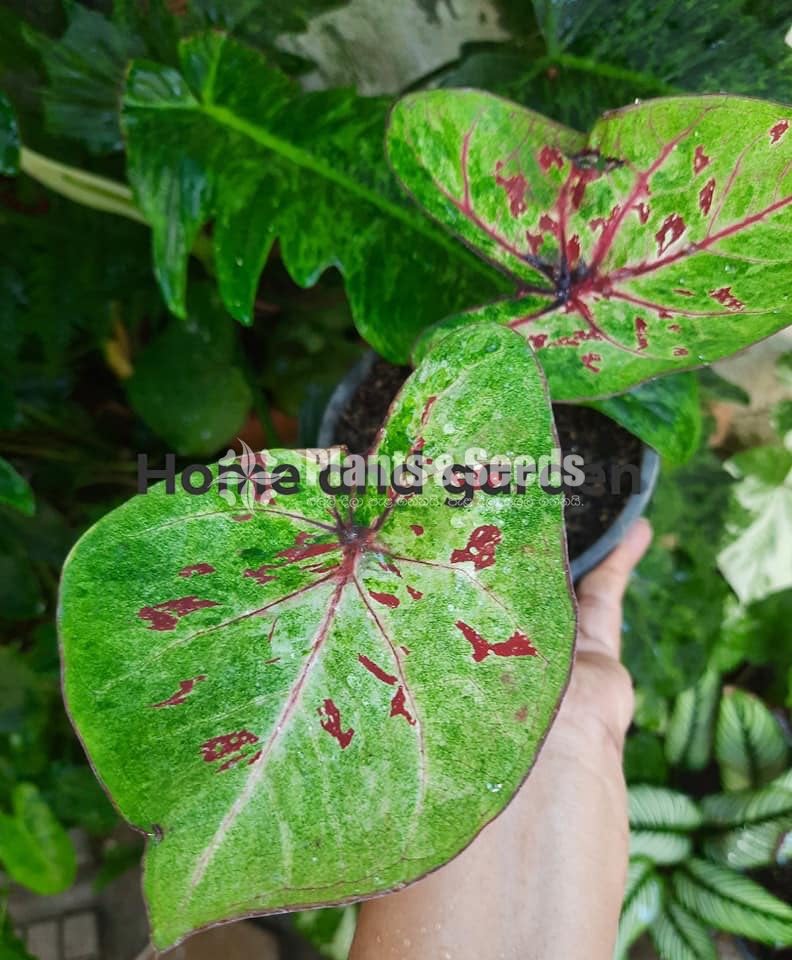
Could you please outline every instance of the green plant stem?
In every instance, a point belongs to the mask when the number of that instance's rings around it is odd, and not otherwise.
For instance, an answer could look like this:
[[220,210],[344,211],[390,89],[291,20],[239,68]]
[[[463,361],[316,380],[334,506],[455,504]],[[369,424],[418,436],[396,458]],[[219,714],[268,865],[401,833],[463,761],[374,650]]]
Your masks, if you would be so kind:
[[[115,214],[148,226],[148,222],[135,203],[131,189],[125,184],[61,163],[23,146],[20,151],[20,167],[23,172],[49,189],[84,206],[105,212]],[[213,249],[210,237],[204,233],[199,233],[191,252],[204,266],[209,274],[214,274]]]
[[22,147],[20,153],[20,167],[22,171],[53,191],[85,206],[95,209],[117,214],[140,223],[146,223],[145,218],[133,202],[131,189],[124,184],[57,162],[26,147]]

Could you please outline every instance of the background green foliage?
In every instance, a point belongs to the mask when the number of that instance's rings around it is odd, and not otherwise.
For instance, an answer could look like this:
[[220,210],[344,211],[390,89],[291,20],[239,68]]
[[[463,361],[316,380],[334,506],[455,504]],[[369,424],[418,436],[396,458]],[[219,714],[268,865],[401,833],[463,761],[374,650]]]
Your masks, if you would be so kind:
[[[186,320],[169,315],[151,269],[151,235],[130,197],[119,109],[128,59],[134,55],[175,68],[178,40],[208,27],[226,30],[261,53],[294,84],[317,82],[313,64],[277,40],[282,33],[298,34],[336,3],[331,0],[262,3],[242,0],[76,2],[4,0],[0,13],[0,131],[0,548],[0,816],[15,819],[14,836],[31,840],[22,808],[32,799],[64,828],[79,825],[101,839],[117,821],[91,773],[61,709],[53,619],[58,573],[68,549],[85,527],[134,493],[138,450],[156,464],[173,449],[180,465],[222,454],[238,435],[255,446],[310,444],[327,393],[365,348],[355,328],[343,281],[334,267],[297,279],[274,244],[254,296],[251,327],[242,327],[218,305],[210,229],[200,234],[189,259]],[[666,466],[650,514],[658,534],[627,598],[625,657],[637,683],[638,709],[626,756],[628,778],[701,797],[721,790],[710,725],[723,682],[762,699],[787,741],[792,663],[789,640],[792,587],[767,577],[758,593],[745,587],[723,549],[748,534],[766,572],[792,570],[783,537],[769,538],[764,510],[788,502],[789,401],[775,411],[770,454],[708,448],[709,418],[693,459],[694,417]],[[473,85],[499,93],[584,130],[602,110],[672,92],[721,90],[792,102],[792,50],[783,41],[790,24],[789,4],[755,0],[499,0],[496,14],[504,40],[469,43],[426,76],[405,75],[403,88]],[[423,0],[404,4],[409,29],[418,35],[452,19],[446,4]],[[46,839],[57,851],[39,877],[16,875],[31,886],[69,883],[69,858],[57,828]],[[332,955],[348,937],[349,922],[338,917],[301,924]],[[427,282],[402,308],[420,296],[425,318],[441,319],[449,292]],[[399,277],[409,275],[413,250],[387,246],[393,298],[399,296]],[[694,373],[704,414],[714,399],[735,398],[718,379]],[[666,867],[637,870],[642,896],[660,902]],[[361,158],[369,183],[383,183],[388,173],[375,139]],[[125,215],[118,216],[72,201],[98,190],[80,171],[107,178],[102,203]],[[677,900],[654,935],[657,950],[671,942]],[[757,868],[765,885],[779,890],[781,866]],[[353,56],[332,65],[354,85],[357,74]],[[399,54],[384,36],[375,55],[382,60]],[[713,848],[696,834],[695,857],[711,858]],[[4,869],[14,877],[14,853],[0,849]],[[2,920],[0,942],[13,952],[10,926]],[[350,110],[368,109],[355,92],[345,95]],[[636,402],[627,397],[618,404],[635,417]],[[735,829],[749,829],[749,815],[741,813]],[[788,381],[790,364],[780,364],[779,377]],[[685,717],[696,733],[680,735]],[[458,14],[473,0],[454,0]],[[108,856],[107,877],[120,867]],[[360,231],[382,223],[350,223]],[[8,123],[13,108],[20,134]]]

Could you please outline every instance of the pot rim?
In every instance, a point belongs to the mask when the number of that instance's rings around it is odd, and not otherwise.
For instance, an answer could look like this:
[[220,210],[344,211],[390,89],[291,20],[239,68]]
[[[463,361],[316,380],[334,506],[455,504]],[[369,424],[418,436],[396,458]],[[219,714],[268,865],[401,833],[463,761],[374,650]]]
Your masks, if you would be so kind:
[[[644,512],[654,492],[660,471],[660,455],[651,447],[642,441],[642,453],[639,486],[638,492],[631,494],[622,510],[608,529],[580,555],[570,560],[570,577],[576,582],[609,555],[621,541],[629,528]],[[344,410],[358,388],[368,375],[379,356],[374,351],[369,349],[354,365],[334,389],[329,399],[320,423],[317,439],[317,447],[324,448],[332,446],[337,423]]]

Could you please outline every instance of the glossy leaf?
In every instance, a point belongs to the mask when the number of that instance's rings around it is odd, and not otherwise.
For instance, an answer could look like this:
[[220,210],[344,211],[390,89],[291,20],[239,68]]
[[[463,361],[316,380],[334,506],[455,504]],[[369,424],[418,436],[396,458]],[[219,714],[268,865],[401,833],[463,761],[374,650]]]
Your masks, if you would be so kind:
[[725,690],[721,700],[716,728],[715,753],[720,769],[723,786],[728,790],[739,790],[751,787],[756,788],[767,783],[785,768],[788,752],[784,733],[776,719],[758,697],[738,689]]
[[490,95],[473,91],[433,91],[405,97],[393,111],[388,140],[391,163],[406,186],[427,211],[511,277],[516,297],[478,309],[450,323],[484,319],[505,324],[522,333],[537,350],[555,400],[594,398],[618,393],[660,374],[691,368],[726,356],[786,325],[790,318],[786,248],[792,223],[792,110],[780,105],[724,96],[671,98],[649,101],[606,114],[587,136],[561,127],[541,116]]
[[0,505],[6,505],[28,516],[32,516],[35,511],[35,503],[33,493],[27,481],[17,472],[13,466],[0,456]]
[[692,770],[700,770],[706,767],[711,757],[716,712],[721,688],[721,678],[717,671],[709,669],[705,672],[696,684],[679,694],[675,700],[665,737],[666,757],[670,764],[680,765]]
[[628,873],[624,899],[618,927],[618,932],[614,952],[614,960],[625,960],[629,953],[630,946],[645,932],[658,916],[663,898],[663,886],[651,863],[646,860],[630,860],[628,867]]
[[638,386],[626,393],[588,404],[606,415],[653,448],[671,465],[682,465],[694,455],[700,444],[702,423],[698,384],[695,374],[678,374],[653,380]]
[[[265,463],[295,466],[304,481],[299,492],[246,504],[227,503],[215,485],[202,496],[167,495],[162,484],[105,517],[79,542],[63,570],[60,623],[68,707],[100,776],[126,818],[149,834],[144,882],[156,945],[169,946],[198,926],[235,916],[343,902],[403,885],[453,857],[506,805],[531,766],[568,676],[575,625],[564,556],[561,503],[532,485],[523,494],[477,495],[466,509],[447,507],[433,484],[400,505],[370,487],[360,491],[350,513],[307,479],[317,457],[308,451],[262,453]],[[549,454],[554,443],[548,399],[536,361],[517,335],[486,325],[446,339],[406,382],[384,427],[377,451],[390,457],[417,448],[432,459],[445,452],[460,463],[469,448]]]
[[121,121],[127,138],[128,172],[139,204],[153,230],[155,268],[168,306],[178,314],[185,313],[186,259],[201,226],[212,219],[217,276],[222,298],[235,318],[249,324],[261,269],[276,238],[285,265],[297,284],[309,287],[328,266],[342,272],[358,331],[386,358],[403,363],[418,332],[445,314],[497,293],[502,286],[498,274],[468,254],[412,207],[401,194],[384,162],[382,147],[387,106],[383,100],[359,98],[344,90],[300,94],[288,79],[253,50],[215,31],[181,42],[181,72],[146,61],[135,61],[129,74]]
[[33,785],[22,783],[13,790],[13,814],[0,813],[0,863],[13,880],[42,895],[57,894],[72,885],[76,871],[76,857],[71,841]]
[[356,929],[357,909],[354,905],[340,908],[331,908],[298,912],[293,915],[294,926],[317,950],[321,955],[329,960],[347,960]]
[[660,960],[717,960],[718,955],[713,941],[706,926],[701,921],[674,902],[668,901],[649,930]]
[[738,481],[734,487],[733,505],[729,515],[725,537],[726,544],[718,555],[719,567],[742,602],[747,603],[792,586],[792,451],[780,446],[763,446],[739,453],[726,462],[725,467]]
[[5,94],[0,91],[0,174],[9,175],[14,175],[18,172],[19,162],[19,150],[20,144],[18,127],[13,110]]
[[715,929],[727,931],[763,943],[780,946],[792,944],[792,908],[749,879],[723,867],[694,858],[675,872],[672,878],[673,893],[683,907]]

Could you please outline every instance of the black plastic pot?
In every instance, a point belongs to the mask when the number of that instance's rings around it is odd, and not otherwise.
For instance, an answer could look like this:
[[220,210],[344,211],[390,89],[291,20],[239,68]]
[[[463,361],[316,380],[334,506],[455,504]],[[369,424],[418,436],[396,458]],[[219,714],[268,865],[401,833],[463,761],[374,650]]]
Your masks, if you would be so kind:
[[[630,526],[646,509],[656,485],[660,466],[660,458],[652,448],[643,443],[639,491],[629,497],[622,511],[607,531],[581,554],[571,560],[571,573],[573,581],[577,581],[608,555],[619,543]],[[375,351],[368,351],[353,367],[335,389],[329,400],[320,424],[317,440],[318,447],[328,447],[333,445],[339,419],[360,385],[365,380],[377,359]]]

